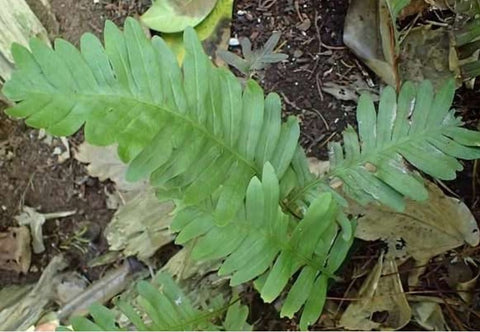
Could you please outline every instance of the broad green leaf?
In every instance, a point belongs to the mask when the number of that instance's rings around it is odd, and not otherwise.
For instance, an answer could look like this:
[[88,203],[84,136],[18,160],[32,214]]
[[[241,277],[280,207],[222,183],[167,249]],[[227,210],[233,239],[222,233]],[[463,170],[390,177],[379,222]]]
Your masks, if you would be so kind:
[[[208,16],[200,23],[195,27],[195,31],[205,47],[208,55],[214,59],[216,59],[216,54],[217,50],[226,50],[228,47],[228,43],[230,36],[230,27],[233,10],[233,0],[217,0],[215,6]],[[162,36],[176,55],[179,63],[182,63],[185,53],[185,49],[183,45],[183,37],[182,33],[167,33]]]
[[179,32],[184,30],[189,26],[194,27],[204,20],[213,9],[215,7],[217,0],[155,0],[152,5],[141,17],[142,22],[150,28],[161,32],[168,33]]

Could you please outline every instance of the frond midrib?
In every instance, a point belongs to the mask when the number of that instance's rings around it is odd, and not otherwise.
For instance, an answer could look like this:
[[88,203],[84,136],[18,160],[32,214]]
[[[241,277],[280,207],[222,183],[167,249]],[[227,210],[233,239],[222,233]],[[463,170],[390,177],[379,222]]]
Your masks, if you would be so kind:
[[328,172],[324,175],[315,179],[308,183],[291,198],[289,200],[286,204],[289,205],[302,197],[310,190],[322,182],[327,182],[327,178],[337,177],[349,169],[364,165],[369,162],[375,165],[375,161],[379,156],[384,155],[392,156],[392,152],[396,152],[402,145],[406,145],[410,143],[431,137],[436,134],[442,135],[442,130],[451,127],[456,127],[451,125],[447,125],[445,126],[440,126],[436,128],[427,128],[420,132],[413,135],[408,135],[405,137],[394,142],[390,141],[390,144],[385,145],[380,148],[376,148],[366,153],[361,152],[359,156],[349,161],[342,160],[341,166],[338,166]]
[[[220,146],[222,151],[227,151],[237,159],[256,172],[256,174],[261,174],[261,172],[254,163],[249,161],[243,156],[229,145],[225,144],[223,139],[213,134],[203,125],[195,121],[191,118],[183,114],[171,110],[161,105],[151,103],[147,101],[141,100],[134,97],[128,97],[122,94],[99,94],[77,93],[72,93],[72,96],[76,97],[93,98],[116,98],[117,100],[120,98],[142,104],[149,107],[155,108],[161,111],[165,112],[183,122],[188,124],[219,146]],[[66,93],[48,93],[41,91],[29,91],[29,93],[40,95],[51,96],[55,95],[68,96]]]
[[422,131],[412,135],[408,135],[396,141],[390,141],[390,143],[379,148],[375,148],[365,153],[361,152],[359,156],[349,161],[343,160],[340,166],[333,169],[329,176],[335,176],[351,168],[364,165],[367,163],[371,163],[375,164],[380,156],[384,155],[390,157],[400,149],[403,145],[407,145],[414,142],[432,137],[435,135],[442,135],[442,130],[449,126],[441,127],[433,128],[427,128]]

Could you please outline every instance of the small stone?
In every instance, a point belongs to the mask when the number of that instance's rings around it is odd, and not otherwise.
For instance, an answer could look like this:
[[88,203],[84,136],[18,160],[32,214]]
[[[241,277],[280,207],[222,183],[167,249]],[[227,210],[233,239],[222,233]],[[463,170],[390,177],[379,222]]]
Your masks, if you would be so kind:
[[238,38],[230,38],[229,42],[229,46],[234,47],[239,46],[240,44],[240,42]]
[[303,54],[304,53],[300,50],[298,49],[294,51],[293,56],[296,58],[300,58]]
[[302,31],[308,31],[306,30],[310,29],[311,25],[311,20],[308,18],[303,21],[303,22],[298,25],[297,26],[298,29]]

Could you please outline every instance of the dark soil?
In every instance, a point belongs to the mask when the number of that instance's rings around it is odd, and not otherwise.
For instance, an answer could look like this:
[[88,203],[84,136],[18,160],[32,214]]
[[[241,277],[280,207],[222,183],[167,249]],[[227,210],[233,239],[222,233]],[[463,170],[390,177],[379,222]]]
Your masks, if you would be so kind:
[[[340,134],[347,124],[355,125],[355,103],[340,101],[320,89],[325,82],[348,83],[353,75],[376,82],[376,78],[342,44],[343,23],[349,0],[263,0],[259,1],[237,0],[235,5],[232,35],[236,37],[250,37],[255,48],[263,45],[273,31],[281,31],[281,51],[290,55],[288,62],[274,65],[257,77],[266,90],[278,92],[284,101],[284,115],[294,114],[301,119],[302,129],[301,143],[309,155],[326,159],[326,145],[330,140],[340,140]],[[74,216],[56,221],[48,221],[44,231],[47,252],[33,257],[33,264],[39,270],[20,277],[0,271],[0,285],[36,280],[52,255],[62,251],[72,257],[72,268],[80,268],[92,279],[98,278],[98,271],[86,268],[86,261],[106,251],[105,240],[100,235],[86,247],[87,256],[75,248],[60,249],[61,244],[70,240],[86,220],[99,235],[113,213],[106,209],[105,198],[106,185],[88,177],[83,166],[72,158],[62,164],[58,164],[52,152],[55,146],[62,146],[58,140],[51,147],[39,141],[37,130],[28,129],[20,122],[9,120],[3,114],[0,118],[0,145],[7,144],[11,157],[0,156],[0,230],[14,224],[13,217],[18,214],[23,204],[34,207],[41,212],[53,212],[74,209],[78,211]],[[149,0],[101,0],[95,4],[93,0],[51,0],[52,8],[58,22],[58,35],[77,44],[81,34],[88,31],[100,35],[106,18],[121,25],[125,17],[141,14],[148,6]],[[333,308],[329,307],[316,329],[336,329],[334,311],[340,312],[349,302],[343,300],[350,284],[358,288],[364,278],[353,279],[354,272],[360,268],[369,271],[377,259],[382,242],[366,243],[358,241],[354,246],[348,261],[340,273],[341,281],[331,286],[329,294]],[[243,299],[250,307],[250,319],[258,329],[272,330],[299,329],[294,320],[279,319],[273,306],[263,304],[254,290],[247,290]],[[473,179],[473,164],[467,162],[457,181],[447,184],[473,211],[479,218],[478,194],[480,190]],[[421,283],[426,291],[439,291],[433,295],[443,298],[445,294],[455,297],[443,280],[447,270],[448,256],[438,263],[430,265]],[[455,102],[470,126],[477,126],[479,109],[479,92],[462,91]],[[478,322],[444,307],[444,313],[451,327],[455,329],[480,328]],[[472,255],[479,258],[480,252],[461,247],[456,251],[462,255]],[[80,143],[80,139],[71,139],[70,143],[72,147]],[[459,326],[457,315],[464,324]],[[440,289],[447,290],[451,293],[441,293]],[[409,329],[419,329],[414,324]]]
[[[93,178],[89,178],[85,171],[84,166],[72,158],[59,165],[57,160],[58,156],[51,154],[56,147],[63,149],[63,145],[60,141],[55,139],[51,146],[44,143],[38,138],[39,132],[28,128],[20,122],[8,119],[2,111],[0,118],[2,135],[0,142],[5,148],[5,153],[0,160],[0,229],[4,229],[10,226],[16,226],[15,216],[21,212],[23,206],[34,207],[38,212],[46,213],[75,210],[75,215],[61,219],[47,220],[43,229],[46,252],[33,256],[31,270],[28,274],[19,276],[15,273],[11,272],[0,271],[0,288],[6,284],[21,283],[36,280],[53,256],[61,252],[70,258],[72,266],[85,269],[87,261],[105,251],[106,243],[100,233],[112,216],[112,211],[107,209],[105,203],[105,186]],[[86,227],[88,231],[91,243],[87,245],[82,245],[82,249],[71,246],[71,240]],[[71,139],[69,144],[72,148],[78,143]]]
[[266,72],[261,82],[267,92],[274,91],[280,94],[284,100],[285,114],[295,114],[301,119],[302,129],[301,143],[309,154],[326,159],[326,145],[328,141],[339,138],[338,134],[345,128],[346,124],[353,124],[355,119],[353,102],[341,102],[321,90],[322,82],[335,81],[344,81],[352,74],[359,74],[358,63],[342,43],[343,23],[348,5],[348,0],[328,1],[321,0],[277,1],[263,1],[265,7],[256,2],[245,0],[238,0],[234,12],[233,35],[240,37],[248,37],[252,42],[254,47],[261,47],[274,31],[282,32],[280,43],[283,53],[289,54],[289,61],[271,66]]

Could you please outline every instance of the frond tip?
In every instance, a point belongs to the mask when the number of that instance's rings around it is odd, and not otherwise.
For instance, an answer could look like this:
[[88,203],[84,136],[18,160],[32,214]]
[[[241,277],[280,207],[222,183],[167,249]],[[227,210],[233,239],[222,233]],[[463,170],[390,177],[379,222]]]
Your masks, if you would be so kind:
[[454,116],[455,111],[450,109],[453,100],[455,88],[453,79],[446,83],[435,95],[430,81],[425,81],[417,87],[412,82],[406,82],[402,87],[398,97],[392,87],[385,88],[381,95],[377,113],[371,97],[366,94],[361,96],[357,109],[358,133],[350,127],[343,132],[344,144],[334,143],[330,144],[331,175],[343,181],[345,191],[355,199],[363,204],[376,200],[399,211],[404,209],[404,196],[416,200],[425,200],[428,196],[421,179],[411,170],[412,166],[418,170],[440,180],[452,180],[463,167],[457,158],[470,160],[480,158],[480,133],[462,128],[462,121]]

